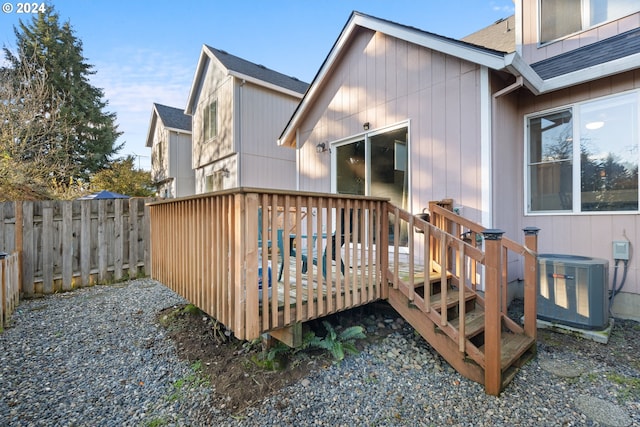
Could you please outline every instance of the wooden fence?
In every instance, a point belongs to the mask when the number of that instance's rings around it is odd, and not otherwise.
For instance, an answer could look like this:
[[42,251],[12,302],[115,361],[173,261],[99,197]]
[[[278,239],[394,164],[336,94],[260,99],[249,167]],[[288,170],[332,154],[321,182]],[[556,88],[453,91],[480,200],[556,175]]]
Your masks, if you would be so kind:
[[20,255],[17,251],[0,259],[0,329],[6,325],[19,300]]
[[41,294],[46,294],[143,275],[149,271],[149,219],[148,208],[144,205],[151,199],[134,198],[128,199],[59,201],[13,202],[0,203],[0,251],[21,253],[21,294],[25,297]]

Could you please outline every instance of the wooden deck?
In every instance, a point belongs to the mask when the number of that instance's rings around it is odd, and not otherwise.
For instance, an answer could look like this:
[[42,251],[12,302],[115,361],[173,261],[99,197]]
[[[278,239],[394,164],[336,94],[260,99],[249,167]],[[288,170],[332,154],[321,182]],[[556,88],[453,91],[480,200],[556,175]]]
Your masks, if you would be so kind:
[[[281,339],[285,330],[299,329],[304,322],[379,300],[387,300],[461,375],[484,384],[487,393],[497,395],[513,377],[513,371],[535,352],[537,279],[537,229],[525,230],[525,246],[507,239],[500,230],[488,230],[451,212],[452,201],[430,202],[430,218],[428,222],[378,198],[240,188],[232,190],[150,204],[152,277],[163,283],[225,325],[240,339],[256,339],[266,332]],[[506,302],[508,269],[517,258],[524,268],[525,324],[521,327],[506,316]],[[322,258],[324,254],[328,267],[323,275]],[[476,289],[484,289],[482,297]]]

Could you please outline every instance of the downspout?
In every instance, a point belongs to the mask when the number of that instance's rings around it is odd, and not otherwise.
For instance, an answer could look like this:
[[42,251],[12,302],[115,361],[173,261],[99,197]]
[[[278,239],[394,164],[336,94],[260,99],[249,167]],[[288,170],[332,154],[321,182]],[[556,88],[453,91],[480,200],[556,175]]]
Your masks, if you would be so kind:
[[235,115],[238,121],[238,151],[236,159],[236,187],[241,187],[244,183],[241,178],[242,178],[242,105],[243,87],[247,81],[244,79],[242,79],[239,84],[238,103],[238,114]]
[[296,138],[295,142],[296,156],[296,191],[300,191],[300,157],[301,159],[300,151],[300,147],[298,146],[299,142],[299,129],[296,129]]
[[[486,146],[483,143],[482,159],[485,166],[483,169],[488,176],[483,176],[483,188],[487,188],[487,194],[483,194],[483,206],[489,207],[483,210],[482,224],[487,227],[493,227],[493,187],[493,175],[492,171],[493,157],[492,148],[495,135],[493,130],[497,128],[496,119],[497,99],[513,92],[524,86],[524,78],[521,75],[516,77],[515,82],[508,86],[493,93],[491,97],[491,107],[488,113],[489,117],[483,123],[489,124],[486,133],[482,132],[488,139]],[[487,69],[486,80],[487,94],[490,86],[489,81],[489,74]]]
[[492,181],[491,160],[492,124],[491,126],[493,104],[490,100],[490,94],[489,73],[488,68],[484,66],[480,68],[480,127],[481,171],[480,183],[481,187],[481,224],[485,227],[492,228],[492,214],[493,210],[492,201]]

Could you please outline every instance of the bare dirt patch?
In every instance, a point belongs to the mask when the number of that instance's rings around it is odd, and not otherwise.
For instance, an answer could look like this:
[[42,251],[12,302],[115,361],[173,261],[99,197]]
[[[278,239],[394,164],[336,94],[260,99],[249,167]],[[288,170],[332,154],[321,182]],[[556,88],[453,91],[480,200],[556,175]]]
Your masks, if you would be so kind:
[[[158,313],[157,320],[167,331],[169,338],[175,343],[179,357],[184,360],[194,363],[201,369],[201,375],[210,382],[215,393],[215,401],[219,409],[232,413],[237,413],[273,394],[290,384],[308,376],[310,372],[328,367],[334,362],[330,354],[322,350],[310,348],[303,351],[278,353],[277,370],[268,369],[262,361],[266,353],[261,341],[250,342],[239,340],[231,335],[226,335],[224,327],[192,305],[181,305],[167,308]],[[331,322],[337,332],[351,326],[362,326],[366,328],[366,338],[356,341],[356,348],[361,349],[365,346],[382,338],[392,332],[392,328],[387,328],[384,319],[394,319],[398,316],[387,304],[372,304],[321,319]],[[313,321],[304,324],[305,332],[312,332],[321,338],[327,334],[321,321]]]

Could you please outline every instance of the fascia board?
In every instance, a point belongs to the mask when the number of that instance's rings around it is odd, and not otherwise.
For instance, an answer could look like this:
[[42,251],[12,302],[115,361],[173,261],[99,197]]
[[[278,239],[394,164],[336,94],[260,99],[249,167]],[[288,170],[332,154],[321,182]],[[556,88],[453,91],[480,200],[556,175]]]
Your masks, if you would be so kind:
[[195,109],[194,103],[197,98],[198,93],[202,87],[202,80],[207,70],[209,64],[214,63],[220,68],[221,68],[228,72],[226,68],[215,56],[210,50],[207,45],[203,45],[196,69],[195,75],[192,83],[185,110],[185,114],[192,115]]
[[365,16],[356,15],[353,24],[376,31],[440,52],[466,60],[496,70],[504,68],[504,54],[494,54],[468,46],[463,43],[458,43],[452,40],[450,41],[423,32],[419,30],[413,30],[388,22]]
[[337,40],[314,79],[311,83],[307,92],[302,98],[301,102],[298,106],[288,124],[277,141],[277,145],[295,147],[296,131],[309,105],[323,85],[324,82],[343,48],[356,26],[354,16],[352,16]]
[[301,99],[304,94],[288,89],[282,87],[265,81],[260,79],[230,70],[229,70],[228,74],[238,79],[260,86],[294,97],[297,99]]
[[599,79],[605,77],[629,71],[640,68],[640,52],[626,57],[600,64],[545,80],[540,89],[541,93],[553,91]]
[[165,129],[169,130],[169,131],[181,134],[185,134],[190,135],[192,134],[192,131],[171,127],[166,127]]
[[159,115],[158,114],[154,104],[148,128],[147,137],[145,142],[145,146],[148,147],[152,147],[153,145],[153,135],[155,132],[155,126],[157,126],[158,119]]

